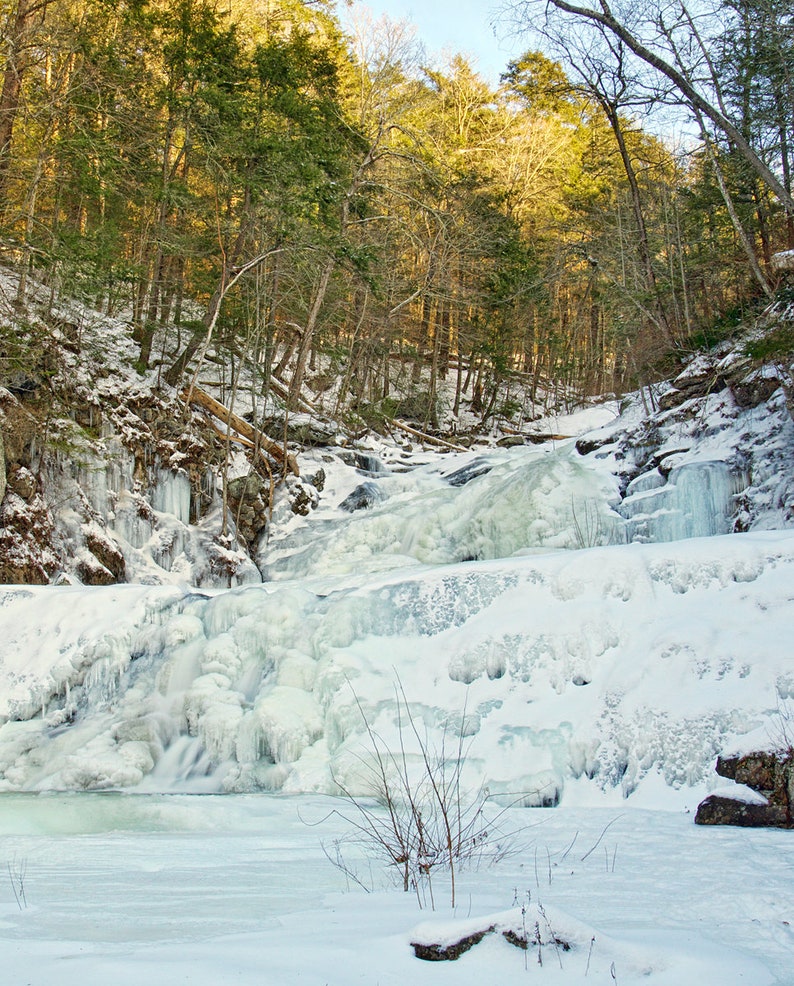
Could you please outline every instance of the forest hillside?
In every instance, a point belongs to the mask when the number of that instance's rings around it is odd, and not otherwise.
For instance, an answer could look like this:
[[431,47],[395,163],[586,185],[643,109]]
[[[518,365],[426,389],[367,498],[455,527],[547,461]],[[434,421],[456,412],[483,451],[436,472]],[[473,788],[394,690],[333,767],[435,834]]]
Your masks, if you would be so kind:
[[[188,580],[211,586],[260,580],[263,547],[285,500],[299,517],[315,509],[323,494],[322,468],[301,464],[302,450],[322,447],[356,465],[379,435],[401,446],[454,450],[568,437],[551,419],[576,407],[634,394],[649,436],[672,405],[728,394],[738,410],[789,394],[792,347],[790,313],[794,236],[791,185],[791,15],[782,4],[746,0],[670,10],[661,22],[598,15],[570,4],[512,3],[501,26],[526,38],[527,52],[506,66],[499,86],[489,85],[460,55],[432,65],[409,24],[341,17],[331,3],[178,1],[82,4],[69,0],[14,0],[0,6],[3,28],[0,104],[0,411],[4,452],[0,580],[18,583]],[[768,523],[738,503],[759,452],[737,442],[735,528]],[[788,466],[780,455],[781,485],[761,512],[788,523]],[[675,142],[669,118],[698,136]],[[623,467],[621,496],[633,479]],[[702,423],[711,404],[696,404]]]

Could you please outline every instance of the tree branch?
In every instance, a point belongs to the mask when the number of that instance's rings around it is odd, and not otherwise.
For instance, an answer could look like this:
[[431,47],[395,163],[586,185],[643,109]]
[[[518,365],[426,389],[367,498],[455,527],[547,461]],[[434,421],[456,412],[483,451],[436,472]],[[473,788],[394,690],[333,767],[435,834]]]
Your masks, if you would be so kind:
[[672,81],[693,107],[713,122],[735,145],[737,149],[760,178],[766,183],[783,205],[787,213],[794,213],[794,199],[782,183],[749,144],[739,129],[715,106],[707,99],[702,96],[682,72],[647,47],[627,28],[615,18],[605,0],[601,0],[601,11],[567,2],[567,0],[548,0],[557,9],[600,25],[610,31],[624,43],[636,56]]

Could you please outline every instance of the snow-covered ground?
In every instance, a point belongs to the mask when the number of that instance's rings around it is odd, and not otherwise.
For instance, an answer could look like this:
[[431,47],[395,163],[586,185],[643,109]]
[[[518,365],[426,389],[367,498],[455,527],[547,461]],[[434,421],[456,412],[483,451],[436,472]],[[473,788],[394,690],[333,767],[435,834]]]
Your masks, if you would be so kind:
[[[393,888],[380,868],[361,862],[358,870],[370,893],[351,885],[325,858],[321,846],[344,834],[344,824],[333,818],[311,827],[328,814],[327,799],[243,795],[210,797],[86,795],[13,795],[0,798],[3,874],[0,884],[0,942],[3,982],[13,986],[77,986],[107,982],[119,986],[232,986],[453,984],[463,986],[528,982],[585,986],[791,985],[794,944],[794,845],[790,832],[695,828],[688,814],[629,809],[516,809],[524,828],[520,852],[496,866],[462,874],[456,912],[449,911],[442,880],[436,885],[437,911],[419,910],[416,897]],[[572,942],[569,952],[551,945],[522,952],[494,933],[454,962],[426,962],[414,957],[411,940],[454,936],[499,916],[520,922],[539,903],[556,936]],[[22,874],[26,903],[16,905],[11,877]]]

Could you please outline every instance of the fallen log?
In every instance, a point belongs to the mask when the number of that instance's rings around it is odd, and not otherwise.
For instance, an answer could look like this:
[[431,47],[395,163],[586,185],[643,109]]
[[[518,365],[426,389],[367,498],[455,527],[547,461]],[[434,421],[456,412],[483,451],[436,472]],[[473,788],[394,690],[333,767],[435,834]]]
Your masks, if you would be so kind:
[[[271,388],[280,398],[286,402],[289,400],[289,388],[274,376],[271,376],[269,384]],[[317,414],[317,409],[312,403],[302,396],[298,397],[298,406],[297,410],[303,413],[313,414]]]
[[405,424],[395,419],[387,418],[387,422],[392,426],[413,436],[424,442],[452,450],[464,452],[469,450],[464,447],[433,436],[428,435]]
[[299,469],[295,458],[291,455],[279,444],[269,438],[244,419],[235,414],[219,402],[198,388],[194,387],[182,391],[180,395],[185,402],[198,405],[223,422],[236,433],[251,442],[252,447],[264,450],[277,461],[288,468],[293,475],[299,475]]
[[569,440],[573,436],[554,433],[530,433],[525,434],[526,441],[532,444],[543,444],[547,442],[560,442]]

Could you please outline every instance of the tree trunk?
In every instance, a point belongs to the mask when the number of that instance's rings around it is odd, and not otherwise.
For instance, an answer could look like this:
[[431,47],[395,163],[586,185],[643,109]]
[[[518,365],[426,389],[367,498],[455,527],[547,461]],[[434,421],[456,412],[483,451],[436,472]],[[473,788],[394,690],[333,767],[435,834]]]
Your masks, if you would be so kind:
[[9,168],[11,157],[11,142],[14,132],[14,127],[19,109],[19,96],[22,89],[22,81],[28,62],[26,35],[33,20],[33,14],[42,5],[28,0],[18,0],[15,10],[8,16],[6,40],[8,47],[5,70],[3,74],[3,87],[0,93],[0,210],[5,210]]
[[190,384],[191,390],[195,385],[201,365],[213,335],[223,301],[227,293],[243,275],[256,268],[269,257],[281,252],[281,248],[274,248],[260,254],[238,267],[224,267],[220,283],[210,299],[201,327],[193,332],[185,348],[178,358],[169,368],[165,375],[165,381],[173,387],[178,383],[193,358],[198,354],[198,362]]
[[654,299],[654,306],[659,325],[668,344],[673,346],[675,342],[660,296],[652,260],[641,197],[636,174],[626,142],[617,107],[599,93],[597,97],[607,117],[616,140],[621,159],[630,189],[632,208],[637,226],[637,246],[646,282],[647,289]]
[[335,262],[333,258],[328,258],[322,271],[320,279],[304,329],[299,344],[296,364],[291,381],[289,393],[289,405],[291,409],[297,407],[300,399],[302,386],[309,355],[312,346],[314,334]]
[[[745,230],[737,213],[718,160],[708,136],[704,129],[703,134],[704,145],[724,202],[733,226],[741,244],[752,272],[758,284],[769,298],[773,297],[773,292],[758,262],[754,246]],[[698,122],[702,127],[704,122],[701,115],[697,114]]]
[[7,204],[7,190],[11,157],[11,148],[14,128],[20,105],[20,98],[23,78],[29,63],[28,34],[36,13],[44,13],[51,0],[18,0],[15,10],[9,15],[6,31],[7,54],[2,86],[0,93],[0,213],[5,211]]

